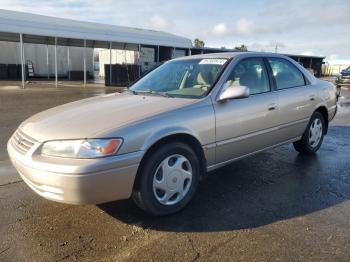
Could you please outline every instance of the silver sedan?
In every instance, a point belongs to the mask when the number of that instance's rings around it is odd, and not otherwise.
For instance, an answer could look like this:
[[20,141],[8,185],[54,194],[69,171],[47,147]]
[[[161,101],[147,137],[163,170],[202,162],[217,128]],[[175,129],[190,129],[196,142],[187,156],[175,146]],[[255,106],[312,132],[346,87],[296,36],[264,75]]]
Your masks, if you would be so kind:
[[35,115],[23,122],[8,142],[8,152],[13,163],[23,179],[36,193],[48,199],[73,204],[100,203],[132,197],[138,206],[154,215],[164,215],[176,212],[185,206],[193,197],[201,177],[210,171],[247,156],[287,143],[293,142],[295,149],[304,154],[313,154],[320,148],[329,123],[336,114],[336,89],[334,85],[317,79],[296,62],[282,55],[265,53],[246,52],[212,54],[186,57],[170,61],[146,75],[122,94],[113,94],[86,99],[53,108]]

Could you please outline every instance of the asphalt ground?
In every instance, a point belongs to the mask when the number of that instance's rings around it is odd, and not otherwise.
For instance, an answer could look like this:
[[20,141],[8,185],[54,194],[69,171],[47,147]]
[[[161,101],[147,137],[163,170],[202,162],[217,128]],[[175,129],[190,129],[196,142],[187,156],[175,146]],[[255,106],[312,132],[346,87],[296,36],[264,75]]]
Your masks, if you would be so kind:
[[113,202],[101,205],[74,206],[56,203],[39,197],[23,183],[9,162],[5,146],[7,141],[21,121],[35,113],[54,106],[79,99],[105,93],[103,88],[62,87],[57,89],[50,87],[32,86],[24,91],[14,87],[0,87],[0,261],[195,261],[350,261],[350,91],[343,89],[336,118],[332,122],[319,152],[314,156],[300,156],[289,144],[247,158],[210,173],[201,183],[193,200],[183,211],[171,216],[155,218],[143,213],[129,200]]

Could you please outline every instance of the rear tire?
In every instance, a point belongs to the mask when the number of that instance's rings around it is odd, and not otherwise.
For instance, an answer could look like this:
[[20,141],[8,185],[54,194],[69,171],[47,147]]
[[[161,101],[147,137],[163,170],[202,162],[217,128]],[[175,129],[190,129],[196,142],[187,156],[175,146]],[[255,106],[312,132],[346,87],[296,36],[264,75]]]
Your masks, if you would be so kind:
[[302,154],[314,154],[318,151],[322,144],[326,128],[325,120],[323,116],[320,112],[314,112],[306,129],[303,135],[301,140],[298,141],[293,143],[295,150]]
[[186,206],[192,198],[196,190],[199,181],[200,173],[200,163],[197,156],[190,146],[179,142],[174,142],[164,145],[159,148],[148,157],[145,164],[140,172],[140,181],[138,188],[134,190],[132,197],[134,201],[140,208],[149,213],[156,216],[168,215],[177,212]]

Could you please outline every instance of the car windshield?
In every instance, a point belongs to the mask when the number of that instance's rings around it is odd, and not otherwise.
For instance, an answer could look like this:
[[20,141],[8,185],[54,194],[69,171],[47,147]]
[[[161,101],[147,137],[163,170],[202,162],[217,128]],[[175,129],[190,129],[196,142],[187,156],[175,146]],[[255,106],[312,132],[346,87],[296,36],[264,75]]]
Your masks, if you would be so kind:
[[171,97],[200,98],[206,96],[213,86],[221,73],[227,62],[227,59],[215,58],[208,58],[204,59],[190,59],[170,61],[157,68],[142,78],[140,80],[130,87],[130,90],[136,94],[140,93],[145,94],[157,94]]

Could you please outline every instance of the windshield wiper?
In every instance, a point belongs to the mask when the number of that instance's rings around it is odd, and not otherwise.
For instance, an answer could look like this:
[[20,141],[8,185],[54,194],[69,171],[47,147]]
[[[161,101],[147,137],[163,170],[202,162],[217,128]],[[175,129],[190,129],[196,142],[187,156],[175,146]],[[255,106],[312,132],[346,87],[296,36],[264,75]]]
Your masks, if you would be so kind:
[[135,94],[148,94],[157,95],[165,97],[171,97],[168,93],[164,92],[160,92],[148,89],[146,90],[137,90],[139,91],[129,90],[131,91]]
[[127,92],[132,93],[132,91],[126,87],[122,90],[122,93]]
[[135,95],[137,94],[137,92],[128,88],[124,88],[123,91],[123,92],[127,92],[131,93]]

